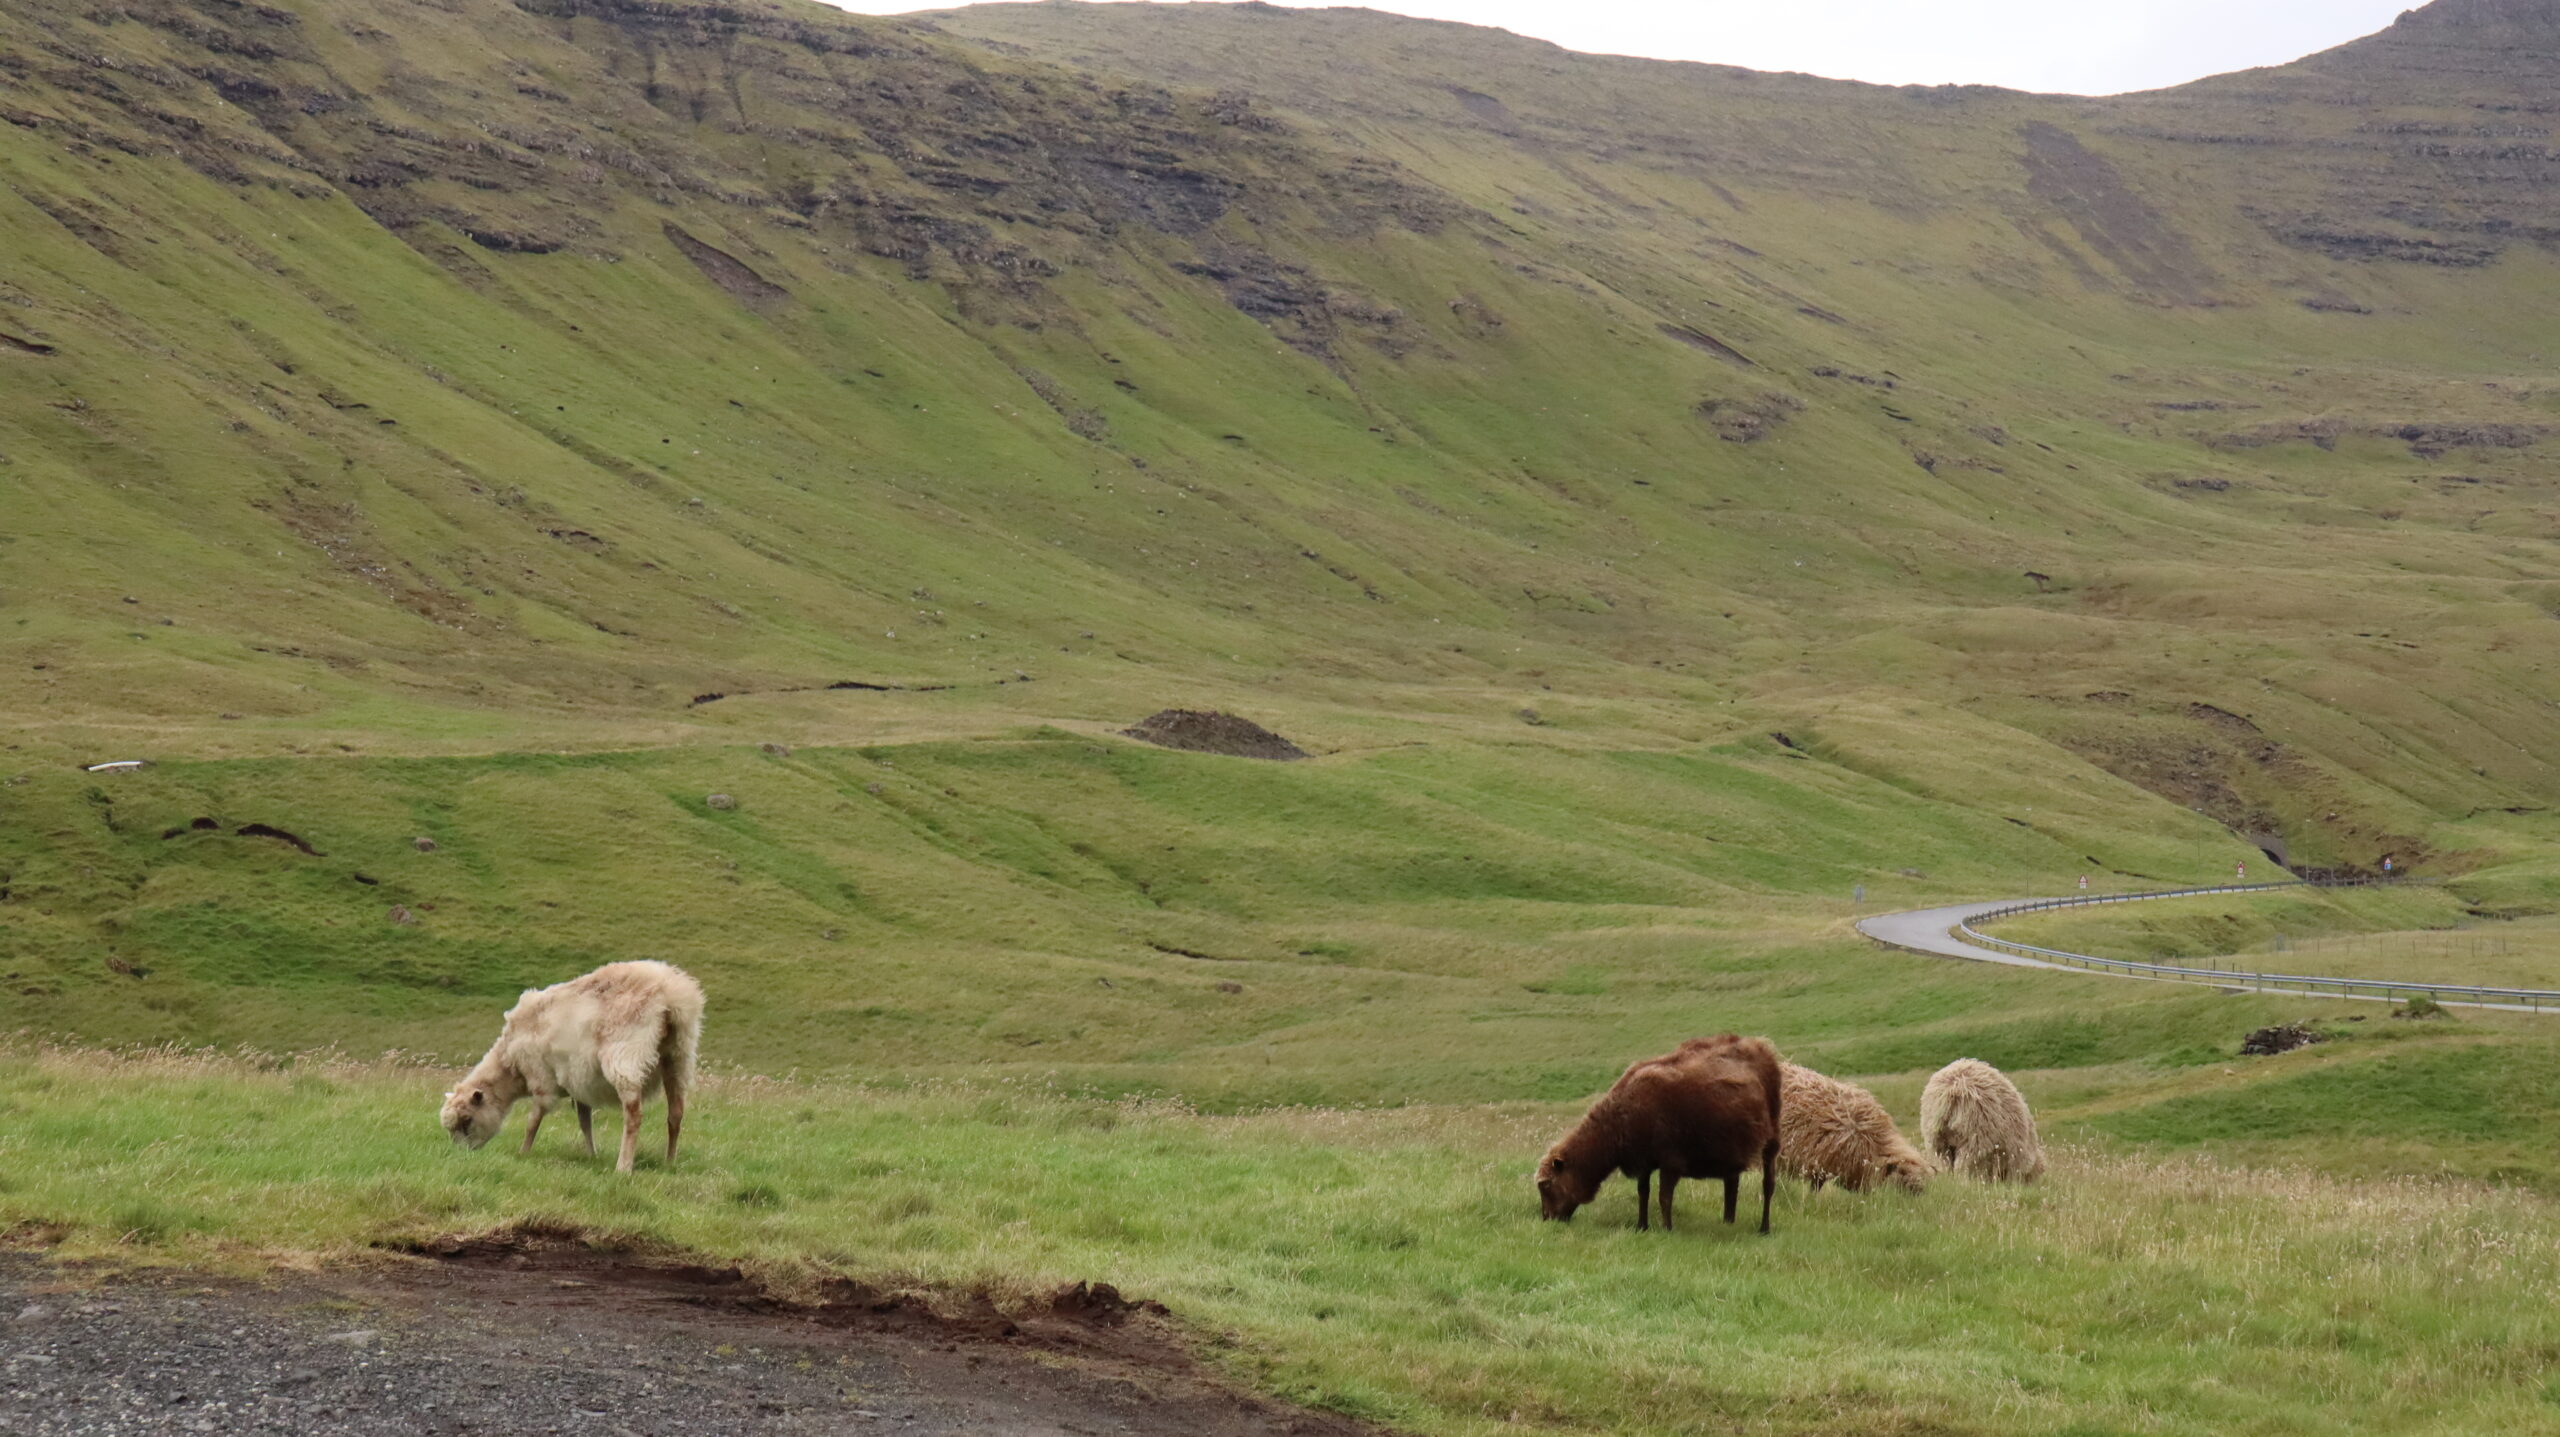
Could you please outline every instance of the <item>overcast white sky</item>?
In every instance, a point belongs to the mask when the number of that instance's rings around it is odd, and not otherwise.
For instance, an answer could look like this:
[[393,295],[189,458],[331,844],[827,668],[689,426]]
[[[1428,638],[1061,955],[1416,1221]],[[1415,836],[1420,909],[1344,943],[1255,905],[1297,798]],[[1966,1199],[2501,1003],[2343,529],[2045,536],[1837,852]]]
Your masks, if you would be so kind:
[[[1586,51],[1705,61],[1889,83],[1986,83],[2036,90],[2100,94],[2160,87],[2237,69],[2286,62],[2383,28],[2418,0],[1669,0],[1373,0],[1373,9],[1495,26]],[[953,0],[921,5],[898,0],[833,0],[847,8],[876,14],[947,6]]]

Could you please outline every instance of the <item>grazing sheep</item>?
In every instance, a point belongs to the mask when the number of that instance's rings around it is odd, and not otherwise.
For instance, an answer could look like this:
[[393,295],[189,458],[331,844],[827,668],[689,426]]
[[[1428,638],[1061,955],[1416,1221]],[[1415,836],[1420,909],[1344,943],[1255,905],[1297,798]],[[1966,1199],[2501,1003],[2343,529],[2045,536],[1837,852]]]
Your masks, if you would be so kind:
[[700,987],[686,972],[662,962],[610,963],[574,980],[523,993],[486,1056],[445,1098],[441,1121],[456,1142],[476,1150],[496,1135],[517,1100],[533,1102],[522,1150],[529,1152],[546,1113],[563,1098],[575,1103],[587,1153],[594,1155],[593,1107],[618,1102],[625,1117],[617,1170],[633,1170],[642,1103],[662,1089],[666,1097],[667,1161],[675,1159],[685,1099],[693,1084],[704,998]]
[[1802,1178],[1817,1192],[1829,1181],[1859,1192],[1876,1181],[1891,1181],[1914,1193],[1922,1191],[1934,1164],[1904,1138],[1883,1106],[1863,1087],[1837,1080],[1788,1062],[1782,1065],[1781,1167],[1787,1175]]
[[1969,1057],[1949,1064],[1930,1077],[1924,1089],[1921,1106],[1923,1146],[1954,1171],[1980,1180],[2032,1182],[2045,1172],[2046,1162],[2028,1104],[2015,1086],[1998,1069]]
[[1670,1055],[1633,1064],[1539,1163],[1536,1180],[1544,1219],[1568,1221],[1577,1208],[1591,1201],[1612,1172],[1624,1172],[1638,1183],[1639,1230],[1649,1228],[1651,1178],[1661,1172],[1661,1215],[1666,1231],[1673,1227],[1673,1192],[1681,1177],[1723,1180],[1725,1222],[1735,1222],[1740,1177],[1756,1163],[1763,1171],[1763,1213],[1759,1231],[1768,1234],[1780,1139],[1781,1084],[1775,1050],[1764,1040],[1727,1034],[1711,1039],[1692,1039]]

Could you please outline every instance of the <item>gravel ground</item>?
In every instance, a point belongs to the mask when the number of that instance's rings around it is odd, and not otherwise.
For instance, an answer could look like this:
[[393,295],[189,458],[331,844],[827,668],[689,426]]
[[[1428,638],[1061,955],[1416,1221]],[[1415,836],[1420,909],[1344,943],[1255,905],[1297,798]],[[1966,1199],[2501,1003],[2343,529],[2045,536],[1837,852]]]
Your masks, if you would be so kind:
[[1015,1322],[986,1310],[954,1320],[852,1290],[820,1307],[792,1307],[766,1299],[735,1273],[556,1252],[471,1253],[466,1261],[414,1260],[322,1275],[287,1275],[256,1283],[159,1275],[103,1283],[35,1256],[0,1254],[0,1434],[349,1434],[353,1437],[567,1434],[1073,1434],[1353,1437],[1371,1428],[1241,1397],[1208,1380],[1145,1312],[1065,1294],[1055,1314]]

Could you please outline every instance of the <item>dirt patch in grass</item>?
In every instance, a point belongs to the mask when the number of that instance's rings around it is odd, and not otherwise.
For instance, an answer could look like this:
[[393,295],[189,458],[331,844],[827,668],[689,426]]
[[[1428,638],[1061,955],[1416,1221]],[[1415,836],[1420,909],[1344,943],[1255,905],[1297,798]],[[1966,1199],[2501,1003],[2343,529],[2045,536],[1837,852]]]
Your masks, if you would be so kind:
[[789,290],[769,280],[733,255],[703,241],[671,222],[661,226],[666,238],[710,280],[738,300],[752,306],[770,305],[789,298]]
[[1756,367],[1756,362],[1731,345],[1702,330],[1684,324],[1658,323],[1657,328],[1664,336],[1744,367]]
[[2280,1054],[2327,1041],[2327,1035],[2303,1023],[2269,1026],[2252,1032],[2245,1038],[2240,1050],[2241,1056],[2263,1056]]
[[2273,828],[2281,820],[2234,785],[2241,765],[2218,744],[2179,742],[2173,737],[2066,734],[2061,741],[2076,754],[2120,778],[2209,817],[2237,831]]
[[982,1295],[916,1295],[834,1280],[808,1296],[782,1297],[734,1267],[597,1248],[569,1233],[534,1228],[417,1244],[424,1259],[250,1282],[165,1273],[107,1281],[27,1255],[0,1256],[0,1332],[26,1354],[0,1392],[0,1428],[39,1414],[65,1425],[27,1430],[176,1430],[171,1413],[257,1412],[278,1430],[316,1433],[538,1431],[837,1433],[1099,1432],[1230,1437],[1357,1437],[1376,1428],[1239,1394],[1217,1382],[1185,1351],[1160,1307],[1126,1299],[1106,1284],[1078,1283],[1007,1312]]
[[1159,712],[1124,732],[1129,736],[1155,745],[1180,750],[1279,761],[1299,760],[1310,756],[1295,744],[1249,720],[1219,712],[1170,709]]
[[236,829],[237,836],[267,838],[284,843],[309,856],[319,857],[324,855],[306,840],[294,833],[268,824],[254,822],[243,825]]
[[[573,1232],[535,1226],[420,1244],[455,1287],[523,1305],[638,1311],[678,1309],[710,1328],[737,1327],[749,1339],[780,1341],[823,1334],[878,1341],[902,1350],[901,1363],[940,1400],[968,1404],[1002,1427],[1000,1403],[1022,1406],[1072,1431],[1078,1416],[1102,1429],[1140,1434],[1237,1433],[1360,1434],[1378,1430],[1338,1417],[1292,1410],[1231,1392],[1210,1379],[1183,1347],[1163,1305],[1126,1297],[1109,1283],[1084,1281],[1063,1285],[1033,1300],[1001,1304],[986,1292],[894,1290],[841,1278],[823,1280],[812,1291],[783,1295],[736,1266],[598,1245]],[[919,1350],[942,1359],[919,1366]]]
[[1733,443],[1754,443],[1770,436],[1805,408],[1802,401],[1784,392],[1770,391],[1750,399],[1709,398],[1699,403],[1696,412],[1711,424],[1720,439]]
[[2138,288],[2173,303],[2203,303],[2216,279],[2187,238],[2139,194],[2106,159],[2086,148],[2074,134],[2049,123],[2034,122],[2021,127],[2029,194],[2049,205],[2092,248]]

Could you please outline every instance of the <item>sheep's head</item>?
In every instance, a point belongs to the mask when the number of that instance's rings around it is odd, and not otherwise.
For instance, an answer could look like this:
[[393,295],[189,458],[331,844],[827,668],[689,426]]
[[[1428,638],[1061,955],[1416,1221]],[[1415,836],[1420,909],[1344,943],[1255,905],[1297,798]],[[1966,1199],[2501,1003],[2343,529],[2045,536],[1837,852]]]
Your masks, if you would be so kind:
[[1536,1172],[1536,1185],[1540,1198],[1542,1219],[1554,1221],[1569,1221],[1577,1209],[1591,1201],[1596,1194],[1596,1185],[1585,1180],[1562,1160],[1559,1151],[1552,1149],[1541,1159]]
[[1927,1159],[1913,1153],[1902,1153],[1888,1157],[1881,1165],[1879,1171],[1884,1180],[1893,1183],[1914,1194],[1923,1192],[1934,1167]]
[[475,1150],[485,1145],[500,1129],[510,1105],[483,1083],[468,1080],[446,1094],[441,1115],[442,1124],[456,1144]]

